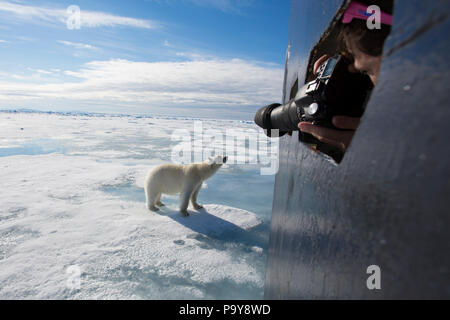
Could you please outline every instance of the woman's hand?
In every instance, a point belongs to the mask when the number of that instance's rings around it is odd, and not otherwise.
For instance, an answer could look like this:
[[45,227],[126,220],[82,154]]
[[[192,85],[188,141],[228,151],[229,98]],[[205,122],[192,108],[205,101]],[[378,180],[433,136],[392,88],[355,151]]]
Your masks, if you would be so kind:
[[330,128],[323,127],[306,122],[300,122],[298,125],[300,131],[311,134],[317,139],[322,142],[336,147],[344,151],[347,149],[360,122],[360,118],[349,117],[345,116],[334,116],[332,120],[333,125],[337,128],[346,130],[338,130]]
[[[333,116],[332,122],[335,127],[344,130],[338,130],[315,125],[308,122],[300,122],[298,125],[300,131],[311,134],[320,141],[338,148],[343,151],[347,149],[360,122],[360,118],[349,117],[345,116]],[[316,74],[321,64],[331,57],[325,54],[316,61],[313,68],[313,73]],[[348,70],[351,72],[358,72],[358,70]]]
[[314,64],[313,70],[313,74],[316,75],[317,73],[317,71],[322,64],[323,63],[331,57],[329,55],[325,54],[326,55],[322,55]]

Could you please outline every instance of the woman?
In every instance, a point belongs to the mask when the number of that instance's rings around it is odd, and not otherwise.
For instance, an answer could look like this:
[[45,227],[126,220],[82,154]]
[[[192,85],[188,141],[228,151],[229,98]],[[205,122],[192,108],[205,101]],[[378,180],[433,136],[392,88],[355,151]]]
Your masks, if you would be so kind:
[[[384,42],[390,32],[392,20],[391,12],[392,14],[393,1],[374,1],[364,4],[357,2],[352,2],[344,14],[343,21],[344,25],[340,35],[341,50],[346,57],[350,58],[353,62],[349,68],[349,72],[359,72],[367,74],[370,78],[374,85],[376,84],[382,60],[382,53]],[[297,125],[301,131],[312,135],[322,142],[336,147],[344,151],[347,149],[359,124],[361,119],[344,116],[335,116],[332,120],[334,126],[342,130],[337,130],[314,125],[308,122],[301,122]],[[382,11],[381,29],[369,29],[367,25],[367,15],[358,15],[357,10],[365,9],[372,4],[378,5]],[[329,55],[324,55],[315,62],[314,69],[314,74],[321,64],[329,58]]]

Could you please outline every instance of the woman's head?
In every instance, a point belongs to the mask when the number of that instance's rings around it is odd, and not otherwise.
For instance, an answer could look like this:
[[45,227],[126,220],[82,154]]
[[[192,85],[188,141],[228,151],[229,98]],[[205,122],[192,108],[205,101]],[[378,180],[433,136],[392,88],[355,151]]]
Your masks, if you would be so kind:
[[[351,65],[351,71],[367,73],[375,85],[376,83],[380,67],[381,67],[381,58],[383,50],[383,45],[391,30],[390,25],[381,24],[381,29],[368,29],[366,20],[354,19],[350,23],[344,24],[340,34],[341,51],[355,62]],[[393,0],[389,1],[366,1],[367,5],[374,4],[379,5],[382,11],[391,14]]]

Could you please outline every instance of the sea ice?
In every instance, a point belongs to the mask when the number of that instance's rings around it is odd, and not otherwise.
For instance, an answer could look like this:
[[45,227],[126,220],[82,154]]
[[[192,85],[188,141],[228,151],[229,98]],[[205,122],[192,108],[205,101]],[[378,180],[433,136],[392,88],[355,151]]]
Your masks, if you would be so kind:
[[[0,112],[0,179],[0,299],[262,299],[274,176],[261,176],[254,165],[226,165],[200,191],[199,200],[205,207],[198,212],[189,207],[190,217],[183,217],[178,211],[178,197],[162,196],[167,206],[157,213],[146,210],[143,180],[147,171],[158,164],[170,162],[171,150],[175,142],[170,139],[173,128],[191,128],[194,120],[171,118],[165,119],[145,117],[21,112]],[[252,123],[236,121],[204,120],[203,127],[221,131],[231,126],[255,129]],[[73,275],[69,270],[79,270],[79,286],[72,286]],[[240,145],[238,153],[246,148]]]

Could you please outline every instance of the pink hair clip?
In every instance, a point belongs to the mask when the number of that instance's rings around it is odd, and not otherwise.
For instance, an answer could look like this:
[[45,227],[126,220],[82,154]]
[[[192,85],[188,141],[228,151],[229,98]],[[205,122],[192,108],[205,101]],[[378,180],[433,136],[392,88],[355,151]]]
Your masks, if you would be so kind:
[[[356,1],[352,1],[344,13],[343,20],[342,18],[342,23],[347,24],[351,22],[354,18],[365,20],[369,20],[367,19],[373,15],[367,12],[368,5],[362,4]],[[387,25],[392,25],[393,23],[393,16],[384,12],[381,12],[381,23]]]

